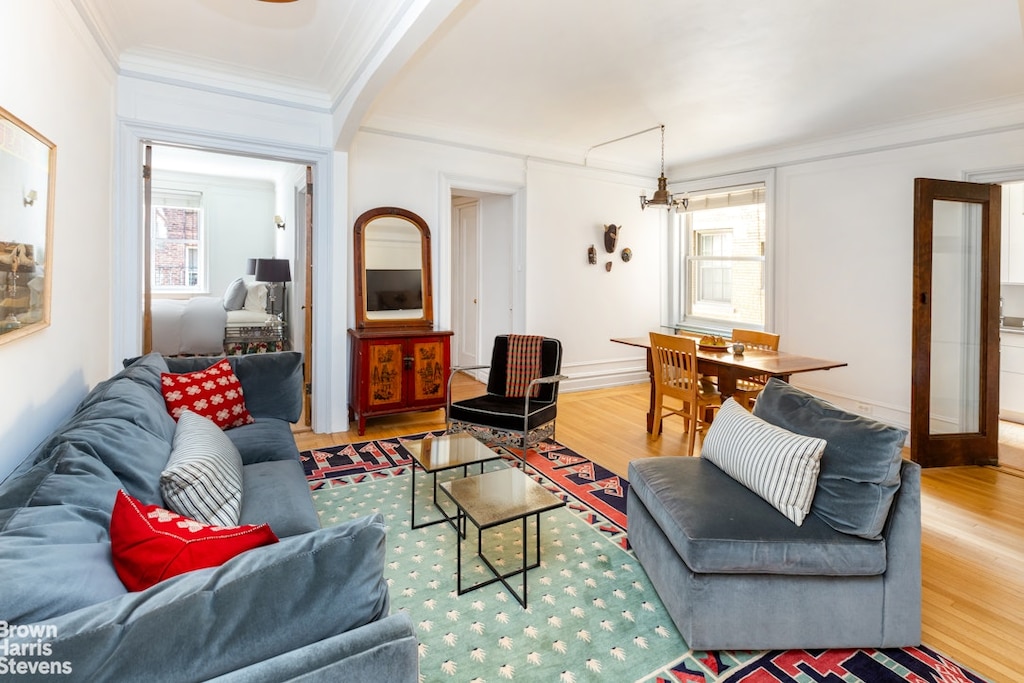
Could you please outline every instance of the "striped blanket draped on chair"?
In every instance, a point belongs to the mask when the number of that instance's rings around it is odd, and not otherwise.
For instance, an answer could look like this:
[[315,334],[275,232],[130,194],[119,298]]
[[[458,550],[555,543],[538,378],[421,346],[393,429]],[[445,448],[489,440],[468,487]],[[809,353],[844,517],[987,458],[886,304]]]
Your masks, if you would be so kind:
[[[508,335],[508,346],[505,396],[510,397],[525,397],[529,382],[542,376],[542,346],[544,337],[536,335]],[[539,386],[535,386],[531,394],[531,398],[537,397],[539,390]]]

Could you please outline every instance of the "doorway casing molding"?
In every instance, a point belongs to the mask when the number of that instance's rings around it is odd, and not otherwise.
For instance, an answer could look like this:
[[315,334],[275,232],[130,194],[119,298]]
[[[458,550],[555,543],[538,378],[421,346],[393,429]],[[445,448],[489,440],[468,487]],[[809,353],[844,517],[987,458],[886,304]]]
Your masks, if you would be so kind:
[[438,303],[437,318],[439,327],[450,329],[453,320],[452,301],[452,239],[451,204],[453,191],[463,190],[512,197],[512,332],[523,333],[526,327],[525,303],[526,293],[526,188],[520,184],[498,182],[485,179],[441,173],[439,177],[438,208],[438,232],[432,256],[436,269],[437,286],[435,299]]
[[[111,250],[111,348],[110,365],[113,371],[120,367],[123,359],[137,356],[141,352],[143,272],[141,259],[142,235],[139,227],[142,210],[141,170],[143,165],[142,149],[145,143],[177,145],[215,152],[254,157],[310,166],[314,172],[314,252],[320,260],[313,273],[313,296],[323,314],[313,317],[313,430],[317,432],[344,431],[347,427],[347,370],[344,347],[335,348],[332,339],[343,338],[349,287],[346,268],[334,266],[347,263],[347,240],[334,240],[336,215],[346,216],[347,207],[335,205],[335,167],[339,154],[333,150],[280,143],[270,140],[232,137],[119,119],[118,123],[114,186],[114,223]],[[347,197],[342,194],[340,201],[346,205]]]
[[992,169],[984,169],[972,171],[966,171],[962,173],[962,180],[967,182],[982,183],[995,183],[1018,182],[1024,181],[1024,165],[1017,165],[1013,166],[1003,167]]

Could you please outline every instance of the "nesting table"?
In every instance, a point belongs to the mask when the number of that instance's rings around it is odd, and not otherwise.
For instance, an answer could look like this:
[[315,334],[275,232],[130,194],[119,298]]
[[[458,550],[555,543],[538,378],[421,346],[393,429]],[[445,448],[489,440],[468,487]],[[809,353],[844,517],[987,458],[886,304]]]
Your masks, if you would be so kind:
[[[414,461],[411,486],[412,496],[410,522],[413,530],[448,521],[459,532],[454,520],[437,501],[437,473],[461,467],[463,478],[467,475],[469,465],[478,464],[482,474],[484,463],[502,458],[499,454],[467,433],[458,433],[404,443],[405,448],[409,451]],[[442,514],[441,518],[417,524],[416,519],[416,464],[433,477],[433,504]]]
[[[540,539],[541,529],[540,514],[565,505],[565,501],[554,495],[519,469],[507,468],[444,482],[439,487],[456,505],[457,553],[457,591],[459,595],[500,581],[525,609],[527,605],[527,571],[540,566]],[[502,573],[483,553],[482,542],[483,530],[517,521],[521,521],[522,568]],[[463,588],[462,565],[462,547],[466,537],[466,519],[477,527],[477,554],[494,575],[491,579]],[[536,519],[534,559],[532,563],[528,560],[527,527],[530,516]],[[522,574],[522,592],[521,596],[509,583],[508,578]]]

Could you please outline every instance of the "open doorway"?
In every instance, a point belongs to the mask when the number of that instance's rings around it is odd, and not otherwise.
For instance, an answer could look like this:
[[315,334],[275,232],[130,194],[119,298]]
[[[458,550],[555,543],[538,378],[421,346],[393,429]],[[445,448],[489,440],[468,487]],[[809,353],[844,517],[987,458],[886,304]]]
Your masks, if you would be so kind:
[[514,195],[454,189],[451,194],[451,257],[452,360],[453,366],[488,365],[493,339],[498,335],[513,331],[514,307],[514,249],[515,216]]
[[1000,274],[1000,387],[999,465],[1024,470],[1024,181],[1002,182]]
[[1024,328],[1020,324],[1024,314],[1024,167],[1011,167],[990,171],[982,171],[965,174],[965,181],[1000,183],[1002,196],[1000,219],[1000,251],[999,362],[998,466],[1024,472]]
[[[306,196],[310,187],[307,165],[156,143],[148,145],[148,200],[151,226],[143,247],[148,265],[144,301],[145,346],[166,355],[221,355],[294,349],[308,352],[307,245],[310,236]],[[310,414],[307,395],[306,425]]]

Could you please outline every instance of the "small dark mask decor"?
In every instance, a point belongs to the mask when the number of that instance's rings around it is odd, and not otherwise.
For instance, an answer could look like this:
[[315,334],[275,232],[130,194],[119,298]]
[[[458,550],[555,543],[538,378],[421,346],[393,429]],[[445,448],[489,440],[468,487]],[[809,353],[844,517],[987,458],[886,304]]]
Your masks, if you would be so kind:
[[621,230],[621,226],[617,226],[613,224],[604,226],[604,244],[605,248],[608,253],[614,253],[616,248],[616,244],[619,232]]
[[594,266],[597,262],[597,252],[595,246],[591,245],[588,250],[588,263]]

